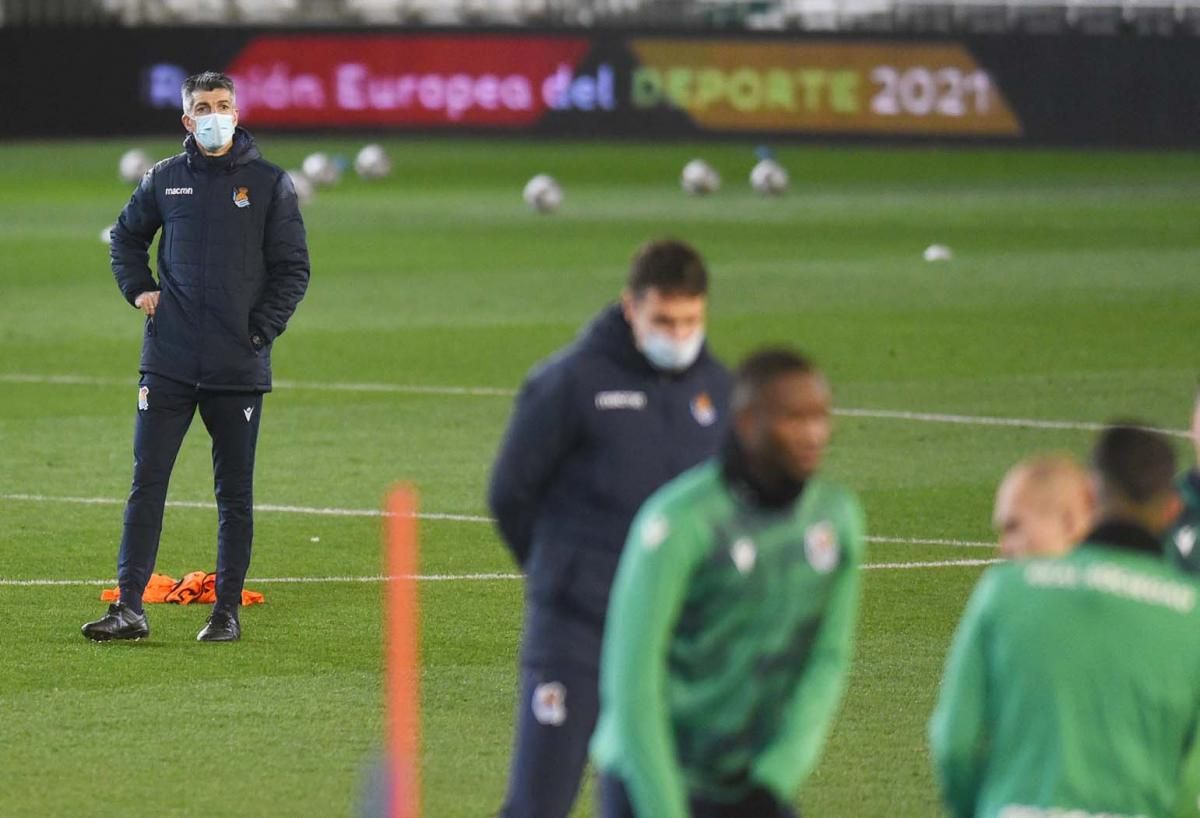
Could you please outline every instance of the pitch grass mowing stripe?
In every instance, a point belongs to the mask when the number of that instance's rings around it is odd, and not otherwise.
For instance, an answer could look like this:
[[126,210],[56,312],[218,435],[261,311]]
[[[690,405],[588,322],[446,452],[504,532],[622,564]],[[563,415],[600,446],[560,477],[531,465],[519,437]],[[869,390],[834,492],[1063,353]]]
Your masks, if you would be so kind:
[[[269,504],[258,504],[254,506],[255,512],[303,514],[325,516],[364,517],[384,517],[387,513],[377,509],[352,509]],[[12,501],[90,505],[124,505],[125,500],[118,498],[57,496],[12,493],[0,495],[0,500]],[[923,538],[868,536],[867,542],[886,544],[923,545],[976,548],[994,548],[995,543],[947,538]],[[415,516],[421,520],[491,524],[496,521],[487,516],[422,512]],[[167,507],[191,509],[214,510],[218,507],[213,501],[167,501]]]
[[[464,574],[408,575],[393,577],[381,575],[347,576],[281,577],[248,577],[247,582],[253,584],[323,584],[346,583],[378,583],[393,579],[414,580],[422,582],[477,582],[522,580],[525,576],[515,573],[476,573]],[[864,570],[892,570],[987,566],[1002,563],[1003,559],[966,559],[958,560],[870,563],[860,566]],[[11,587],[108,586],[115,584],[117,579],[12,579],[0,578],[0,586]]]
[[[1096,432],[1105,428],[1105,424],[1094,422],[968,415],[900,410],[849,408],[836,408],[833,413],[838,416],[916,422],[1047,430],[1063,430]],[[279,380],[275,382],[276,388],[315,391],[379,393],[439,396],[510,397],[517,395],[514,389],[483,387],[427,386],[377,383],[328,383]],[[52,385],[80,385],[129,387],[136,382],[132,379],[121,379],[75,375],[45,375],[18,373],[0,373],[0,382]],[[1147,427],[1153,431],[1179,438],[1191,438],[1188,430]]]

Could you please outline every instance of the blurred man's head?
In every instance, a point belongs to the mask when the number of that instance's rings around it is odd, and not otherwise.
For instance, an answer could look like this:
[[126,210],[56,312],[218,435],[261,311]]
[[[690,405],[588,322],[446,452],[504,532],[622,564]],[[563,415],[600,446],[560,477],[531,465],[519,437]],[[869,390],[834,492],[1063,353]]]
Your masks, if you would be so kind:
[[1163,534],[1179,514],[1181,501],[1173,486],[1176,466],[1174,451],[1165,436],[1134,423],[1120,423],[1108,427],[1101,434],[1093,450],[1091,466],[1096,487],[1100,518],[1135,523],[1156,535]]
[[684,371],[696,360],[704,343],[708,279],[708,274],[700,255],[687,244],[674,240],[656,240],[643,245],[634,256],[622,300],[623,312],[632,329],[637,347],[655,368],[668,372]]
[[744,360],[736,372],[732,401],[734,432],[751,468],[759,479],[770,482],[806,480],[819,468],[832,432],[832,395],[827,381],[815,364],[797,352],[781,347],[773,347],[756,352]]
[[1065,455],[1051,455],[1024,460],[1011,469],[1000,484],[996,497],[993,521],[998,534],[1001,555],[1009,559],[1056,557],[1068,552],[1089,532],[1094,520],[1094,499],[1086,472],[1074,459]]

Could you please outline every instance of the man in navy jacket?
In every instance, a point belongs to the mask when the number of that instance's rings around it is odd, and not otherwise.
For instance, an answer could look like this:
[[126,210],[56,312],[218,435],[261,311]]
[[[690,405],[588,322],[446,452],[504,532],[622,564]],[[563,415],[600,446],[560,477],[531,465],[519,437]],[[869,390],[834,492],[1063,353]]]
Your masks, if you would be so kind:
[[598,709],[598,665],[607,600],[632,517],[650,494],[674,477],[716,453],[726,425],[731,382],[727,370],[706,349],[704,330],[709,275],[695,250],[678,241],[655,241],[643,246],[635,256],[621,302],[604,310],[574,343],[535,368],[522,388],[491,478],[488,500],[504,541],[526,574],[526,605],[515,750],[502,818],[566,818],[575,799]]
[[[310,273],[304,226],[289,175],[263,159],[250,134],[238,127],[233,81],[220,73],[207,72],[187,78],[182,87],[183,123],[188,132],[183,153],[159,163],[145,175],[112,231],[111,258],[115,278],[126,300],[145,314],[134,447],[134,471],[118,561],[120,598],[101,619],[83,625],[84,636],[97,641],[143,638],[150,633],[141,602],[158,550],[167,486],[179,447],[197,409],[211,437],[218,517],[217,600],[199,641],[233,641],[240,638],[239,605],[251,553],[253,465],[264,393],[271,390],[270,350],[305,293]],[[156,281],[149,267],[148,248],[160,228]]]

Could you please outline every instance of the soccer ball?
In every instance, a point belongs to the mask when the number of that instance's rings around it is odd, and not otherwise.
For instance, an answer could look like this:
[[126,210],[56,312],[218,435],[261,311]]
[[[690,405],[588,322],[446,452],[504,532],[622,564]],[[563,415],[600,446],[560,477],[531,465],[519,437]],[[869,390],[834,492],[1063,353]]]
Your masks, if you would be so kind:
[[538,212],[546,213],[555,211],[562,203],[564,195],[561,187],[554,178],[546,174],[538,174],[528,181],[523,191],[523,199],[529,207]]
[[302,163],[303,174],[314,184],[318,186],[326,186],[335,184],[340,180],[342,169],[334,158],[323,152],[311,153]]
[[354,162],[355,171],[363,180],[374,180],[383,178],[391,173],[391,161],[384,149],[379,144],[368,144],[359,151]]
[[764,196],[776,195],[785,191],[789,184],[789,176],[785,168],[773,159],[763,159],[754,166],[750,174],[750,184],[755,191]]
[[944,262],[953,260],[953,251],[949,246],[942,244],[932,244],[926,248],[923,254],[924,260],[928,262]]
[[127,184],[137,184],[154,164],[147,153],[140,149],[131,149],[123,154],[119,160],[118,175],[121,181]]
[[302,205],[310,203],[313,200],[315,193],[313,182],[302,172],[298,170],[289,170],[287,173],[292,182],[299,201]]
[[693,159],[684,166],[681,175],[681,185],[684,191],[691,195],[704,195],[716,192],[720,187],[720,176],[714,168],[702,159]]
[[112,230],[117,226],[113,224],[100,231],[100,241],[107,245],[110,245],[112,240],[111,235]]

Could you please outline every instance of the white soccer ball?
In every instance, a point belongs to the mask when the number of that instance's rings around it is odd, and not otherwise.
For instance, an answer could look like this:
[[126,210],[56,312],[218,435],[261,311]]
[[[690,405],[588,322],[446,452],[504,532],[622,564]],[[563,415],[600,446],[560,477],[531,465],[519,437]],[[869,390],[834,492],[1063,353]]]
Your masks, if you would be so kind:
[[523,199],[529,207],[538,212],[546,213],[555,211],[562,203],[564,196],[563,190],[554,178],[547,174],[538,174],[528,181],[523,191]]
[[943,262],[953,260],[953,251],[949,246],[942,244],[932,244],[926,248],[923,254],[924,260],[928,262]]
[[303,205],[310,203],[313,199],[315,195],[315,189],[312,181],[302,172],[298,170],[289,170],[287,172],[292,182],[298,198],[299,202]]
[[341,179],[341,168],[334,158],[323,152],[311,153],[302,163],[303,174],[314,184],[318,186],[327,186],[335,184]]
[[365,180],[375,180],[383,178],[390,174],[392,168],[390,159],[384,149],[379,144],[368,144],[361,149],[356,156],[354,166],[356,173]]
[[129,184],[137,184],[151,167],[154,163],[146,152],[140,149],[131,149],[123,154],[119,160],[118,175],[122,182]]
[[100,241],[107,245],[110,245],[112,240],[111,233],[116,226],[114,223],[100,231]]
[[773,159],[763,159],[754,166],[750,174],[750,184],[755,191],[764,196],[776,195],[785,191],[789,184],[789,175],[785,168]]
[[719,173],[710,165],[702,159],[693,159],[684,166],[681,175],[681,185],[684,191],[691,195],[705,195],[716,192],[720,187],[721,182]]

